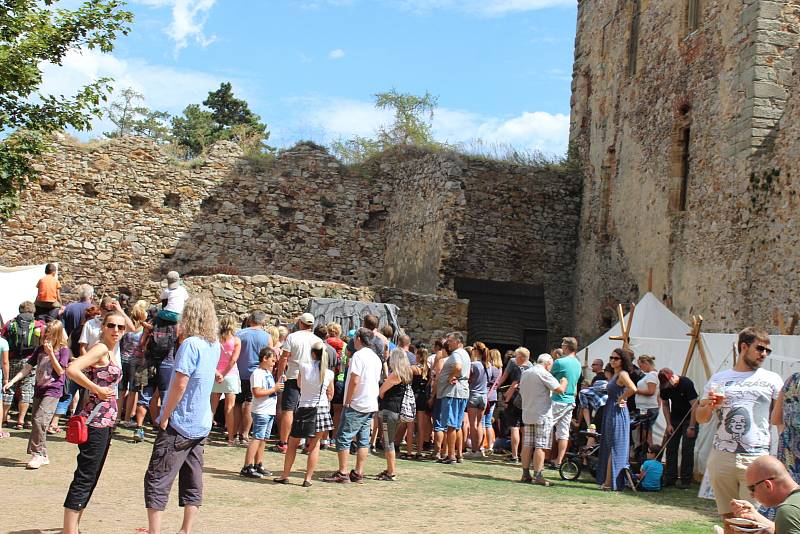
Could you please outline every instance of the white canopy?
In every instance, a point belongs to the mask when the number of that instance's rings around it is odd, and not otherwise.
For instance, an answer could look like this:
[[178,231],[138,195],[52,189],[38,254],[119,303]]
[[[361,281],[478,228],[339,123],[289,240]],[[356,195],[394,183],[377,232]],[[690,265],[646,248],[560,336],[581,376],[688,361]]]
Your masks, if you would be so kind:
[[12,267],[8,268],[0,266],[0,314],[5,322],[12,319],[18,314],[18,308],[20,303],[27,300],[33,302],[37,295],[36,283],[45,274],[45,265],[43,265]]
[[[630,332],[630,347],[636,355],[648,354],[654,356],[659,369],[667,367],[680,375],[689,349],[691,327],[674,314],[651,293],[647,293],[636,306]],[[800,371],[800,336],[770,335],[773,353],[766,361],[764,367],[777,373],[785,380],[794,372]],[[701,338],[711,373],[733,366],[733,353],[738,334],[728,333],[702,333]],[[621,341],[608,339],[612,336],[619,336],[623,332],[618,322],[606,333],[578,353],[580,359],[588,358],[589,362],[597,357],[607,362],[612,349],[623,346]],[[695,448],[695,473],[704,473],[707,458],[712,446],[716,426],[713,422],[702,426]],[[700,396],[708,379],[698,350],[696,349],[686,374],[694,383]],[[660,415],[654,429],[654,443],[661,443],[665,425],[664,417]],[[773,454],[777,443],[777,435],[773,430]]]

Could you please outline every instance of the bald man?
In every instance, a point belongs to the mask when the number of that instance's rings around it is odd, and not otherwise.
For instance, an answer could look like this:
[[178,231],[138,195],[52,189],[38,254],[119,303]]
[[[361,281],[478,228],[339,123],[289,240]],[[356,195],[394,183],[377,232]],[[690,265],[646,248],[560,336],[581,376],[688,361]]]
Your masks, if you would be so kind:
[[747,469],[745,475],[747,487],[753,498],[762,504],[769,507],[777,507],[774,524],[757,512],[753,504],[747,500],[732,499],[730,504],[733,516],[753,520],[768,527],[767,532],[778,534],[800,534],[800,486],[793,480],[783,463],[772,456],[761,456],[752,462]]

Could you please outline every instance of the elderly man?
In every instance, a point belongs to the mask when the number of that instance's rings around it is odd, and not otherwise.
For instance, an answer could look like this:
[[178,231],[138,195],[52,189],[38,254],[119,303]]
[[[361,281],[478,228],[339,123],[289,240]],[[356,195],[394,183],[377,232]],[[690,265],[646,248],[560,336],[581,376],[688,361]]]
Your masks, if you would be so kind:
[[594,385],[597,381],[602,380],[607,380],[603,371],[604,363],[602,359],[594,359],[591,365],[591,370],[594,375],[591,380],[591,384],[589,385]]
[[713,375],[705,386],[702,398],[698,403],[695,411],[696,419],[700,424],[709,422],[715,409],[718,411],[720,423],[714,437],[713,448],[708,459],[708,470],[719,514],[724,517],[732,517],[731,499],[748,497],[745,469],[758,458],[769,453],[770,439],[770,412],[772,402],[777,399],[784,382],[778,374],[761,367],[771,350],[769,336],[765,331],[750,326],[739,332],[738,343],[739,356],[733,369],[721,371]]
[[444,444],[446,454],[440,463],[451,464],[460,462],[463,439],[461,430],[469,394],[468,380],[470,371],[470,359],[463,345],[463,335],[457,331],[447,334],[446,345],[450,356],[445,360],[442,369],[437,378],[436,395],[441,401],[441,408],[439,419],[446,434]]
[[[522,467],[523,473],[521,482],[547,486],[551,485],[543,476],[545,450],[549,450],[552,442],[553,419],[551,394],[559,394],[564,392],[568,385],[568,379],[563,376],[559,382],[550,372],[553,365],[553,358],[547,353],[539,355],[536,365],[522,372],[519,384],[522,406],[522,420],[524,424],[522,440]],[[533,476],[531,476],[530,469],[532,451],[533,453]]]
[[779,534],[800,534],[800,487],[791,477],[783,463],[771,456],[761,456],[750,464],[745,473],[746,484],[751,496],[763,505],[777,508],[774,522],[770,521],[756,511],[755,507],[750,501],[735,499],[731,500],[730,507],[735,517],[749,519],[767,527],[764,532]]

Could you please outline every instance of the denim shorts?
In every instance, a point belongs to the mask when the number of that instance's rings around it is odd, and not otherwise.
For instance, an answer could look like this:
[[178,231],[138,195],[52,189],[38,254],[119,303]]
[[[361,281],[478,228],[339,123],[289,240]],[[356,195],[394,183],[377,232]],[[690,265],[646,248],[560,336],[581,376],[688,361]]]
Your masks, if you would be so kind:
[[467,399],[460,399],[449,397],[445,397],[441,399],[441,404],[439,420],[441,427],[448,428],[461,429],[467,404]]
[[341,451],[349,449],[351,441],[356,437],[356,444],[358,448],[367,448],[369,444],[372,416],[372,412],[359,412],[349,407],[345,407],[342,412],[336,438],[336,450]]
[[487,395],[479,393],[472,393],[471,391],[467,404],[468,408],[483,409],[486,407],[487,401]]
[[270,437],[275,417],[274,415],[267,415],[252,413],[252,427],[253,437],[258,440],[266,440]]
[[483,424],[484,428],[492,428],[492,422],[494,410],[496,405],[496,401],[489,401],[489,405],[484,414],[483,419]]

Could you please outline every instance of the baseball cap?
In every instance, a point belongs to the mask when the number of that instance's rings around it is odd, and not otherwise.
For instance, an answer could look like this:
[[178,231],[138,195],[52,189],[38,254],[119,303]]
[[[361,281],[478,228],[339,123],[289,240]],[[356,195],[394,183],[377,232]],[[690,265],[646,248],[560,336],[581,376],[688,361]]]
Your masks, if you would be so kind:
[[306,325],[313,325],[315,321],[315,318],[313,314],[307,312],[302,314],[299,318],[300,322]]
[[177,288],[179,284],[180,276],[177,271],[171,271],[166,274],[166,279],[168,283],[168,288],[173,289]]

